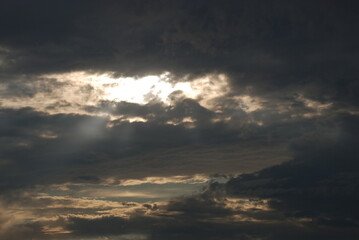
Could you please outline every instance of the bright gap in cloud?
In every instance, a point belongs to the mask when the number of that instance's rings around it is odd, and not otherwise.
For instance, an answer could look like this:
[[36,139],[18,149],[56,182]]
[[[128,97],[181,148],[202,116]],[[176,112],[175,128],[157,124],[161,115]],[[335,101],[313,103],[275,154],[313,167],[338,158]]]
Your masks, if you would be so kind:
[[[159,102],[168,106],[172,105],[184,98],[190,98],[195,100],[202,106],[221,115],[229,103],[236,108],[249,112],[258,110],[262,108],[261,100],[248,96],[232,96],[230,85],[228,78],[225,74],[209,74],[193,79],[173,79],[171,73],[166,72],[159,75],[151,75],[143,77],[116,77],[113,72],[103,73],[94,73],[83,71],[55,74],[49,74],[38,76],[37,80],[31,84],[25,86],[35,93],[30,97],[18,97],[2,99],[3,106],[13,108],[31,107],[38,111],[43,111],[51,114],[58,113],[65,113],[88,114],[84,107],[93,106],[97,106],[101,101],[124,102],[140,104],[143,105],[152,102]],[[6,91],[6,86],[0,84],[0,93]],[[146,119],[127,119],[130,121],[146,121]],[[219,119],[226,119],[222,115]]]
[[175,91],[182,91],[185,96],[189,98],[196,98],[201,92],[192,87],[190,82],[186,82],[170,83],[169,78],[170,74],[166,72],[160,75],[151,75],[139,78],[131,77],[124,77],[114,78],[112,73],[96,74],[92,74],[85,72],[72,72],[69,73],[45,75],[44,78],[54,78],[63,82],[71,82],[75,85],[81,85],[85,84],[95,89],[97,93],[102,93],[99,97],[104,100],[117,101],[117,102],[124,101],[134,103],[145,104],[153,100],[158,100],[164,103],[168,103],[168,96]]
[[[167,72],[160,75],[151,75],[139,78],[131,77],[123,77],[115,78],[113,73],[94,74],[82,71],[68,73],[43,75],[42,77],[50,79],[56,79],[61,82],[71,83],[71,86],[75,87],[86,86],[98,95],[99,99],[119,102],[124,101],[132,103],[145,104],[154,101],[160,101],[166,104],[171,104],[170,94],[174,92],[180,93],[182,97],[197,99],[204,107],[210,107],[212,100],[218,97],[223,96],[228,93],[230,89],[227,77],[223,74],[209,74],[206,76],[189,81],[181,80],[174,82],[170,79],[171,74]],[[77,91],[74,97],[78,97],[81,92]]]

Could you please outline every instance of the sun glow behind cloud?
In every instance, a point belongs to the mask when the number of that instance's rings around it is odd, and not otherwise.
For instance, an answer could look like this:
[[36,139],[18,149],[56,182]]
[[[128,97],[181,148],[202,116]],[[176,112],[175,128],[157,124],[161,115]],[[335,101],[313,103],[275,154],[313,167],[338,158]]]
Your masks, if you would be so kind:
[[[110,72],[104,73],[95,73],[83,71],[76,71],[54,74],[47,74],[39,76],[32,84],[25,84],[24,88],[33,93],[31,97],[16,97],[4,99],[2,103],[3,107],[17,108],[30,107],[38,111],[43,111],[51,114],[62,113],[94,115],[104,115],[103,113],[86,111],[86,107],[95,107],[105,100],[114,103],[124,102],[142,105],[153,103],[160,103],[163,107],[175,105],[177,102],[187,98],[193,99],[205,108],[218,114],[222,114],[226,104],[230,101],[233,106],[246,112],[256,111],[261,108],[261,99],[254,99],[253,97],[245,95],[239,96],[231,96],[231,87],[228,77],[224,74],[209,74],[199,77],[191,79],[187,77],[178,79],[174,79],[170,72],[165,72],[159,75],[150,75],[142,77],[116,77],[114,73]],[[126,116],[127,121],[147,121],[139,116],[131,116],[131,120]],[[0,92],[6,93],[6,85],[0,84]],[[111,116],[111,113],[105,113],[106,117],[110,115],[111,119],[119,117]],[[226,116],[219,116],[219,119],[226,119]]]
[[[263,109],[263,99],[254,96],[244,95],[233,96],[230,81],[227,75],[219,73],[209,73],[199,77],[191,78],[187,76],[183,78],[175,78],[169,71],[158,75],[150,75],[142,77],[117,77],[113,72],[97,73],[82,71],[76,71],[54,74],[46,74],[38,76],[32,84],[25,86],[35,93],[30,97],[17,97],[5,99],[2,103],[3,107],[14,108],[20,108],[29,107],[47,114],[75,114],[100,117],[99,121],[91,122],[84,122],[81,126],[83,139],[94,139],[90,136],[101,136],[103,132],[100,126],[113,127],[113,121],[122,122],[133,122],[162,121],[168,125],[182,125],[188,129],[197,127],[203,114],[207,114],[206,118],[213,123],[220,122],[229,122],[236,118],[235,114],[243,112],[249,113]],[[38,135],[44,139],[54,139],[58,137],[56,133],[45,131]],[[0,83],[0,92],[6,92],[6,86]],[[263,122],[247,119],[259,125]]]
[[170,74],[166,72],[160,75],[151,75],[139,78],[133,77],[118,77],[120,78],[113,77],[113,73],[94,74],[83,72],[74,72],[70,73],[44,75],[45,78],[53,78],[63,82],[70,82],[75,85],[82,84],[86,84],[92,87],[101,95],[98,97],[104,100],[117,101],[123,101],[141,104],[145,104],[152,100],[158,100],[168,104],[168,96],[175,91],[181,91],[189,98],[196,98],[201,92],[197,89],[193,88],[191,82],[183,82],[171,83],[169,78]]
[[[213,103],[218,97],[222,97],[230,92],[230,88],[227,76],[224,74],[210,74],[190,80],[186,79],[176,79],[174,82],[169,71],[159,75],[150,75],[142,77],[114,77],[114,74],[110,72],[108,73],[97,74],[80,71],[78,72],[42,75],[43,78],[56,79],[60,82],[68,83],[72,86],[78,86],[87,87],[97,96],[92,98],[95,100],[106,100],[118,102],[124,101],[132,103],[142,104],[146,104],[152,101],[159,101],[169,106],[173,100],[170,96],[174,92],[179,93],[182,97],[195,99],[203,106],[210,109],[216,108]],[[77,91],[74,97],[69,95],[70,99],[81,95],[81,91]],[[88,103],[93,102],[88,98]]]
[[[150,75],[142,77],[114,77],[114,74],[110,72],[108,73],[96,74],[80,71],[79,72],[45,75],[42,77],[52,79],[56,79],[61,82],[66,82],[73,86],[79,86],[83,89],[91,89],[95,96],[87,97],[88,104],[94,103],[99,100],[106,100],[116,102],[124,101],[129,103],[146,104],[152,101],[161,102],[166,105],[171,105],[174,99],[170,95],[174,93],[179,93],[180,98],[189,98],[194,99],[205,108],[219,112],[221,107],[217,103],[218,99],[227,96],[231,91],[229,80],[225,74],[209,74],[196,78],[190,80],[186,79],[171,79],[171,73],[165,72],[159,75]],[[239,108],[247,112],[255,111],[262,108],[261,99],[246,95],[231,97],[233,101],[237,103]],[[81,95],[82,90],[76,92],[75,96],[70,96],[70,100]]]

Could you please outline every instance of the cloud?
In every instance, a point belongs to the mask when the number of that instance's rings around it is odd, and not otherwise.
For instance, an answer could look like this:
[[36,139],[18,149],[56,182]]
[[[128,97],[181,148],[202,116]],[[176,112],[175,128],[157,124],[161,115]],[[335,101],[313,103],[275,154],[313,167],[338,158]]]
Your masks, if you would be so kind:
[[356,1],[348,1],[344,3],[315,1],[309,4],[295,1],[277,1],[269,3],[258,1],[228,1],[224,4],[214,1],[200,1],[196,3],[152,1],[148,3],[141,1],[113,1],[102,3],[95,1],[50,4],[43,1],[34,1],[30,4],[22,1],[17,3],[7,2],[7,9],[2,11],[1,44],[3,51],[3,70],[9,74],[27,74],[31,76],[46,73],[67,72],[79,70],[99,72],[113,71],[121,75],[137,76],[141,75],[160,74],[166,71],[179,76],[215,73],[226,73],[238,92],[244,92],[276,99],[299,91],[307,97],[325,102],[338,101],[342,105],[358,102],[355,94],[358,87],[352,76],[356,68],[355,61],[357,53],[356,43],[358,39],[358,30],[351,24],[357,20],[354,10],[357,6]]
[[359,168],[357,161],[358,156],[358,152],[356,148],[357,142],[356,137],[358,133],[355,124],[358,118],[345,116],[340,119],[337,127],[319,135],[315,133],[306,136],[294,143],[293,147],[295,151],[295,160],[276,166],[265,169],[254,174],[243,175],[237,178],[232,179],[226,184],[227,190],[230,195],[237,196],[256,197],[270,199],[270,207],[281,212],[287,216],[295,218],[307,218],[319,225],[326,225],[336,227],[357,227],[358,215],[356,204],[358,197],[356,190],[358,186],[358,182],[357,175]]
[[[243,239],[286,239],[290,238],[297,239],[336,239],[343,236],[347,239],[355,239],[358,233],[355,228],[346,228],[322,226],[318,227],[316,223],[302,221],[294,222],[280,214],[273,213],[269,212],[268,214],[262,211],[253,209],[241,210],[235,210],[225,207],[225,201],[214,198],[207,195],[198,195],[175,199],[164,206],[165,212],[157,213],[154,211],[152,216],[134,215],[130,218],[113,217],[102,217],[93,219],[79,218],[70,218],[68,222],[67,229],[71,229],[73,233],[79,236],[119,236],[126,234],[134,233],[144,235],[146,239],[181,239],[185,238],[192,239],[233,239],[235,236]],[[251,215],[256,218],[235,218],[241,215]],[[239,202],[238,206],[242,206]]]
[[[38,212],[39,216],[45,216],[45,212],[63,214],[58,220],[52,220],[52,227],[59,227],[68,232],[62,239],[74,237],[82,238],[99,237],[118,238],[130,236],[140,239],[231,239],[235,238],[250,239],[336,239],[340,238],[353,239],[358,238],[357,223],[358,215],[356,209],[357,196],[356,191],[358,166],[357,162],[356,137],[358,133],[356,125],[357,118],[350,115],[339,115],[334,118],[336,125],[322,125],[291,142],[296,159],[252,173],[243,174],[233,178],[226,183],[211,182],[203,192],[190,195],[172,198],[168,202],[124,205],[110,201],[64,197],[55,197],[48,195],[39,196],[30,201],[26,201],[30,207],[38,201],[46,201],[48,207]],[[73,209],[61,208],[72,205]],[[47,226],[50,222],[41,222]],[[54,238],[61,236],[55,234]]]
[[[0,11],[0,200],[0,238],[9,239],[102,239],[232,239],[357,239],[359,216],[357,204],[358,198],[358,103],[357,59],[358,54],[357,1],[263,1],[253,0],[145,1],[139,0],[50,2],[41,0],[25,1],[5,1]],[[227,183],[211,180],[203,192],[164,200],[180,190],[170,184],[189,184],[186,177],[178,179],[174,176],[198,176],[233,176]],[[128,195],[139,201],[150,197],[154,202],[119,203]],[[133,84],[131,88],[120,88],[125,82]],[[112,192],[115,187],[122,188],[122,192]]]
[[[234,171],[248,171],[288,159],[290,155],[280,142],[266,143],[262,141],[251,140],[247,143],[239,143],[237,137],[241,130],[235,130],[220,123],[208,124],[200,123],[198,128],[188,128],[182,125],[170,125],[159,122],[138,123],[112,121],[105,117],[96,117],[84,115],[62,114],[51,115],[24,108],[19,110],[7,109],[1,109],[1,156],[3,166],[1,171],[2,189],[9,189],[41,183],[45,178],[48,184],[69,182],[90,181],[94,182],[111,177],[122,178],[141,178],[155,176],[188,175],[200,173],[211,174],[221,170],[225,172]],[[207,111],[191,99],[172,110],[187,116],[200,116],[202,110],[205,111],[203,118],[199,117],[199,121],[207,121],[206,117]],[[230,154],[226,151],[241,146],[243,150]],[[187,108],[195,110],[187,115],[182,112]],[[167,152],[161,151],[164,147],[168,148]],[[171,111],[169,115],[178,116]],[[258,163],[264,164],[256,167]],[[223,161],[218,161],[219,156]],[[241,157],[241,161],[236,160]],[[216,170],[212,168],[218,166]]]

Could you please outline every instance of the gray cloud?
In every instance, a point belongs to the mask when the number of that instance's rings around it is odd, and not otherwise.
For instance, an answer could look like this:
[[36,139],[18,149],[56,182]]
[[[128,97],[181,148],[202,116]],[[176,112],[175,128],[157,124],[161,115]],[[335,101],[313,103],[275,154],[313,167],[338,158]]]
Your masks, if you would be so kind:
[[[174,200],[167,205],[165,214],[150,216],[135,215],[128,219],[117,217],[105,217],[92,219],[78,218],[70,218],[68,222],[67,229],[71,229],[75,235],[82,236],[119,236],[134,233],[143,235],[150,239],[181,239],[185,238],[192,239],[232,239],[236,237],[243,239],[286,239],[290,238],[297,239],[336,239],[339,237],[343,237],[347,239],[355,239],[358,235],[357,229],[350,227],[343,228],[339,225],[335,226],[323,226],[319,227],[317,222],[310,222],[296,223],[280,214],[270,213],[262,213],[255,210],[234,210],[223,207],[224,202],[219,202],[213,198],[207,195],[199,195],[197,196],[187,197]],[[246,216],[250,215],[255,218],[248,220],[235,221],[229,217],[239,216],[237,215]]]
[[[290,158],[290,154],[284,149],[284,143],[280,141],[267,142],[260,140],[255,140],[256,136],[247,135],[248,143],[240,143],[242,129],[235,129],[222,123],[202,124],[201,111],[206,115],[208,111],[196,104],[192,100],[188,102],[201,110],[196,113],[190,112],[187,114],[199,114],[199,125],[195,128],[188,128],[184,125],[168,125],[155,120],[146,123],[136,122],[112,122],[107,118],[82,115],[59,114],[51,115],[34,111],[28,108],[19,110],[5,109],[1,111],[1,129],[2,188],[6,189],[39,183],[45,179],[47,183],[58,183],[80,179],[84,176],[126,176],[131,178],[131,174],[139,173],[138,178],[154,175],[187,174],[194,174],[198,171],[209,173],[214,173],[219,170],[210,167],[214,165],[223,170],[241,172],[256,169],[255,164],[262,163],[258,167],[277,162],[283,161]],[[172,116],[187,116],[183,111],[181,102],[179,109],[175,108],[168,113],[167,120]],[[238,146],[244,149],[231,154],[225,152]],[[168,148],[168,152],[160,153],[162,148]],[[198,169],[192,166],[197,161]],[[216,160],[217,156],[221,158],[223,162]],[[139,110],[147,107],[138,106]],[[237,166],[234,170],[230,165]],[[139,166],[142,171],[136,171]],[[112,127],[105,127],[110,123]],[[123,102],[118,105],[123,107]]]
[[[41,0],[25,1],[3,1],[0,10],[0,195],[1,202],[0,239],[62,239],[100,237],[132,239],[358,239],[358,188],[358,93],[357,67],[358,49],[358,2],[353,0],[275,1],[244,0],[154,1],[94,1],[50,2]],[[76,204],[78,199],[55,199],[57,192],[47,198],[34,200],[41,188],[69,183],[100,185],[112,178],[116,181],[157,176],[191,175],[198,174],[242,174],[225,183],[213,183],[201,194],[177,197],[155,207],[148,203],[129,217],[103,215],[104,208],[72,208],[73,217],[63,209],[52,207],[56,204]],[[61,74],[75,71],[110,74],[114,77],[125,76],[138,77],[169,72],[169,82],[194,82],[199,77],[223,74],[229,81],[228,90],[210,100],[212,108],[205,105],[206,89],[194,100],[178,90],[168,96],[170,104],[166,105],[152,91],[145,96],[147,104],[102,99],[101,89],[96,89],[90,84],[47,77],[43,74]],[[26,216],[15,217],[6,207],[30,207],[37,217],[62,214],[59,218],[28,222]],[[44,236],[47,227],[74,232]],[[237,207],[228,207],[233,198]],[[221,85],[213,79],[210,84]]]
[[229,181],[226,187],[230,195],[238,196],[257,197],[271,199],[270,204],[273,208],[284,213],[287,216],[298,218],[311,218],[313,222],[323,225],[345,227],[357,227],[358,219],[358,213],[356,205],[358,198],[357,192],[358,184],[357,174],[358,172],[358,152],[356,148],[357,142],[356,137],[358,133],[356,127],[357,117],[352,117],[344,116],[339,119],[337,126],[319,135],[315,133],[306,136],[295,142],[293,146],[295,153],[295,160],[280,165],[265,169],[255,174],[242,175]]
[[15,74],[22,73],[32,74],[80,70],[99,71],[112,71],[127,75],[140,75],[167,71],[180,75],[206,74],[210,72],[223,72],[229,74],[234,85],[241,91],[250,86],[254,94],[276,97],[293,92],[302,92],[306,97],[325,101],[340,101],[342,105],[357,102],[356,95],[357,85],[353,78],[356,66],[358,31],[352,23],[358,20],[354,12],[357,7],[356,1],[314,1],[309,4],[296,1],[277,1],[269,3],[258,1],[227,1],[223,3],[216,1],[198,1],[194,3],[153,1],[149,3],[141,1],[111,1],[103,4],[96,1],[52,4],[42,1],[34,1],[30,4],[25,2],[7,2],[2,14],[2,46],[6,49],[3,66],[4,71]]

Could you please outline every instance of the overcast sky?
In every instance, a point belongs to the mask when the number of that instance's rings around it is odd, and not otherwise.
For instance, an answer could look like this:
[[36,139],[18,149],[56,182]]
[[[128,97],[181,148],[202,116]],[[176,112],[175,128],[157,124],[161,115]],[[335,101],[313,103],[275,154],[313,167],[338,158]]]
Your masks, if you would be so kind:
[[356,0],[317,0],[307,1],[285,0],[105,0],[50,1],[46,0],[0,0],[0,239],[9,240],[185,240],[288,240],[350,240],[359,239],[359,82],[358,78],[359,4]]

